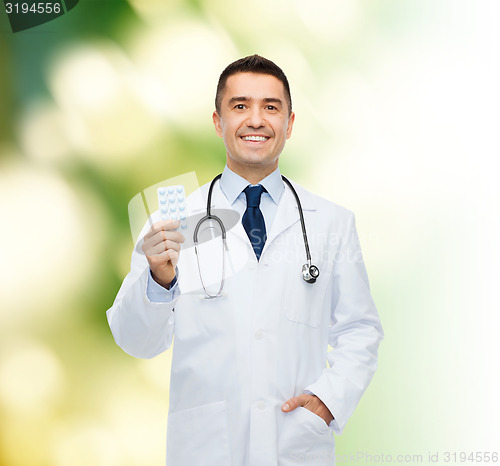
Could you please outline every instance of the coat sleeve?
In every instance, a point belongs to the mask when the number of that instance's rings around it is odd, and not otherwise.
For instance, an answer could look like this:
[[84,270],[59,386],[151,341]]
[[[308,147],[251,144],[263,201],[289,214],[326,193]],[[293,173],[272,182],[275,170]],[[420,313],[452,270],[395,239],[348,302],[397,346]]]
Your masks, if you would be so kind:
[[354,215],[350,213],[346,231],[341,241],[340,251],[337,255],[332,274],[333,295],[328,342],[333,349],[327,353],[329,368],[325,368],[319,378],[305,389],[320,397],[335,418],[330,425],[337,434],[341,434],[346,424],[370,382],[377,367],[378,347],[383,337],[383,332],[374,302],[371,296],[368,279],[362,256],[354,219]]
[[107,312],[107,317],[110,328],[116,343],[127,353],[138,358],[151,358],[161,353],[169,348],[173,338],[175,317],[174,308],[178,298],[176,297],[170,302],[153,302],[148,299],[147,292],[148,280],[150,272],[149,265],[141,247],[144,230],[132,253],[131,268],[129,273],[124,280],[112,306]]

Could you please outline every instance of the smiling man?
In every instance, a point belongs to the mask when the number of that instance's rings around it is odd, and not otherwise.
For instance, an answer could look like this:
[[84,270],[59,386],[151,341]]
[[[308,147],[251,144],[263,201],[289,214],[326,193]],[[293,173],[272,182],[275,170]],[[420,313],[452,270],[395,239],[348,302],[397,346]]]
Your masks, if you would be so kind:
[[[208,206],[236,211],[242,220],[227,231],[227,275],[222,292],[210,296],[202,280],[196,251],[182,246],[186,238],[177,230],[180,222],[160,219],[156,212],[134,250],[131,268],[107,317],[116,342],[130,355],[151,358],[171,347],[174,334],[167,440],[167,466],[290,466],[296,464],[332,465],[334,461],[334,432],[340,435],[376,370],[378,346],[384,334],[370,293],[352,213],[282,178],[278,165],[281,152],[291,136],[295,117],[287,78],[276,64],[255,54],[230,64],[222,73],[218,83],[213,121],[217,135],[223,138],[227,161],[222,175],[187,198],[189,212],[196,215]],[[208,271],[208,282],[220,264],[210,252],[221,250],[217,237],[203,245],[212,263]]]
[[213,114],[213,119],[217,134],[223,138],[227,153],[227,167],[232,171],[255,185],[278,168],[278,160],[286,141],[291,135],[295,115],[291,110],[291,100],[287,95],[284,84],[276,77],[271,75],[248,72],[239,72],[228,77],[223,88],[224,92],[217,92],[216,109]]

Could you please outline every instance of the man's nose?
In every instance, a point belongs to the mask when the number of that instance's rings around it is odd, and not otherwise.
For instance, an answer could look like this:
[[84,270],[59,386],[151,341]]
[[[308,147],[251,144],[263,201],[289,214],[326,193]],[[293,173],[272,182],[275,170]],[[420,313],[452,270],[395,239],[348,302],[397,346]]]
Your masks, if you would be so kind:
[[265,120],[262,113],[261,109],[257,108],[253,108],[248,116],[246,123],[248,127],[258,128],[264,126],[265,124]]

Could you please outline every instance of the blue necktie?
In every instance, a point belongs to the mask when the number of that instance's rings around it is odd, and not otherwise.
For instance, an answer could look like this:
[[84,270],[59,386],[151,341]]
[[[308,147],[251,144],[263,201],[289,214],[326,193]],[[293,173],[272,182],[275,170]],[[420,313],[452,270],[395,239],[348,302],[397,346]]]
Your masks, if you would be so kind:
[[242,223],[249,238],[257,258],[258,261],[259,259],[266,240],[266,231],[264,219],[261,211],[259,207],[261,196],[265,189],[262,185],[256,186],[249,186],[244,190],[247,200],[247,208],[242,219]]

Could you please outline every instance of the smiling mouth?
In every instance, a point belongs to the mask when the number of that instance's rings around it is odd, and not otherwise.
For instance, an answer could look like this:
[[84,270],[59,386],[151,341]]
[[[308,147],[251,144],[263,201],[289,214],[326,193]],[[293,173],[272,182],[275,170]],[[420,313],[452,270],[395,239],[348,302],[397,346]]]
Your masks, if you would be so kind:
[[253,135],[249,136],[242,136],[241,139],[245,140],[243,141],[262,142],[266,141],[271,138],[270,137],[264,136],[256,136]]

